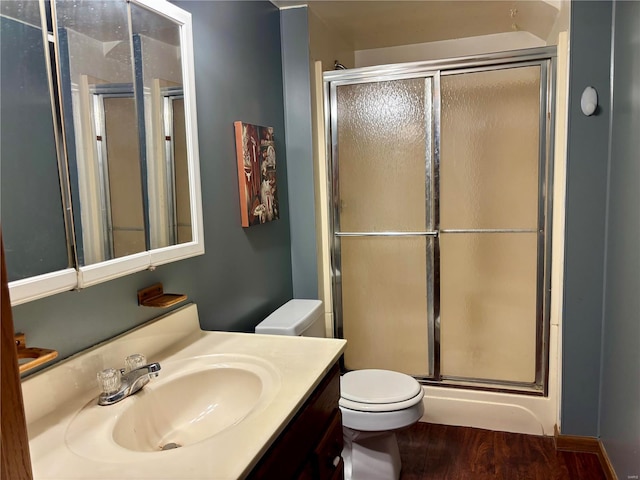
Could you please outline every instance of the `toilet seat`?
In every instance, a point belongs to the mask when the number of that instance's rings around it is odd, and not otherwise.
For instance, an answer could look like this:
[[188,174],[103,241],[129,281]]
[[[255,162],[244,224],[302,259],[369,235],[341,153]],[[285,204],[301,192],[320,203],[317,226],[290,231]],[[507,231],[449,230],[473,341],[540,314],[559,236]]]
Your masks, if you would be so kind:
[[375,369],[366,369],[348,372],[340,378],[341,390],[340,406],[358,411],[381,412],[389,412],[409,408],[421,401],[423,396],[422,386],[413,378],[408,375],[392,371]]
[[344,398],[340,398],[339,403],[340,407],[363,412],[391,412],[406,409],[411,407],[422,401],[424,395],[421,390],[416,396],[407,400],[400,402],[376,404],[377,403],[371,403],[355,402]]
[[415,397],[416,402],[411,407],[390,411],[365,411],[348,408],[340,404],[340,408],[342,415],[342,422],[344,427],[354,430],[374,432],[391,431],[399,429],[413,424],[420,420],[424,413],[424,404],[422,400],[423,393]]

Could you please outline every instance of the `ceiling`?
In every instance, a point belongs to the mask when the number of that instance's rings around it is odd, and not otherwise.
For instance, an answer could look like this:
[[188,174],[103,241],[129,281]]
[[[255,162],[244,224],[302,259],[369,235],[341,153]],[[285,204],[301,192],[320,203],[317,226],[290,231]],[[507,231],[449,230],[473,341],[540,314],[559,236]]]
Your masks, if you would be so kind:
[[272,0],[280,8],[307,4],[311,10],[357,50],[413,44],[516,31],[527,31],[545,40],[553,27],[560,11],[561,1],[541,0],[457,0],[444,1],[436,0],[392,1],[310,0],[306,2],[300,1]]

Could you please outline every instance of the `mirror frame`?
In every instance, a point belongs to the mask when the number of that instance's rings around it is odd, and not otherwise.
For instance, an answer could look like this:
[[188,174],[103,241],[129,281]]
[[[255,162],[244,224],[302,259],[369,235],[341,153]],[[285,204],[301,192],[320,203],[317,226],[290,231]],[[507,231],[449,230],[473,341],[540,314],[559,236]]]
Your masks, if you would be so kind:
[[[85,266],[80,266],[16,281],[10,283],[11,304],[16,305],[73,289],[86,287],[168,263],[204,254],[204,232],[202,208],[196,104],[194,54],[192,24],[192,17],[190,13],[164,0],[128,0],[133,4],[157,14],[161,15],[177,24],[180,30],[181,51],[187,149],[190,205],[191,209],[192,241],[154,249]],[[53,3],[54,37],[57,30],[55,23],[55,7]],[[65,195],[70,195],[67,186]],[[65,137],[65,151],[67,146]]]
[[[53,84],[52,60],[49,49],[49,33],[47,27],[47,17],[45,5],[43,0],[39,0],[39,5],[45,67],[49,80],[48,85],[50,96],[56,154],[62,201],[64,222],[67,236],[67,250],[75,262],[73,248],[70,244],[72,219],[70,192],[68,186],[68,176],[67,163],[64,157],[61,139],[61,129],[54,99],[56,94]],[[78,273],[76,269],[71,267],[64,269],[8,282],[11,304],[15,306],[76,288],[78,283]]]

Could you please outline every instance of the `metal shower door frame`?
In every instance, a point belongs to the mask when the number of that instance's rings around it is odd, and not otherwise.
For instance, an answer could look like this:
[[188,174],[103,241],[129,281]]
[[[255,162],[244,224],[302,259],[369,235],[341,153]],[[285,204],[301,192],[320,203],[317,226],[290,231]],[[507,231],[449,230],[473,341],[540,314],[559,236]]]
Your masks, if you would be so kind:
[[129,98],[134,99],[133,84],[100,84],[90,87],[90,94],[92,102],[92,113],[95,138],[95,148],[97,164],[100,205],[102,216],[102,226],[103,248],[107,258],[114,258],[113,227],[113,222],[111,208],[111,201],[109,173],[109,160],[107,150],[108,138],[106,130],[106,115],[104,102],[109,99],[116,98]]
[[[325,95],[325,99],[330,99],[330,116],[331,148],[331,165],[329,170],[333,179],[338,179],[337,104],[337,88],[341,86],[377,82],[416,79],[425,79],[425,89],[427,79],[432,79],[431,98],[431,109],[425,121],[431,123],[431,137],[427,142],[427,148],[431,152],[425,152],[425,231],[345,232],[340,230],[340,220],[339,203],[334,201],[331,208],[330,224],[332,259],[332,282],[334,309],[338,337],[343,338],[341,264],[341,248],[340,237],[424,237],[426,241],[427,277],[427,343],[429,355],[427,359],[427,378],[433,378],[438,372],[439,366],[436,360],[440,355],[434,356],[433,351],[438,348],[438,340],[435,335],[440,310],[436,306],[438,299],[430,285],[437,285],[436,276],[438,272],[436,249],[438,232],[437,203],[437,180],[434,176],[438,170],[437,159],[439,155],[439,123],[440,99],[439,84],[439,71],[427,70],[419,72],[391,72],[373,76],[369,74],[364,76],[333,81],[328,85],[329,95]],[[334,200],[339,199],[339,184],[331,180],[329,190]]]
[[[550,305],[550,287],[553,165],[554,97],[556,67],[556,47],[544,47],[507,52],[450,59],[325,72],[324,77],[325,127],[328,157],[329,226],[334,323],[334,330],[337,338],[344,338],[344,328],[341,271],[341,238],[374,236],[394,237],[421,236],[427,238],[427,270],[428,376],[416,378],[424,384],[546,396],[548,385]],[[441,103],[440,76],[540,65],[540,115],[538,210],[536,329],[536,353],[535,380],[532,384],[499,380],[442,376],[440,369],[440,264],[439,244],[440,224],[439,213],[440,125]],[[337,90],[339,86],[416,78],[433,78],[431,121],[432,122],[431,155],[425,157],[426,207],[426,230],[421,232],[341,232],[340,225],[338,172],[339,164],[337,129]],[[492,233],[505,233],[514,229],[491,229]],[[447,230],[446,233],[466,233],[461,230]]]

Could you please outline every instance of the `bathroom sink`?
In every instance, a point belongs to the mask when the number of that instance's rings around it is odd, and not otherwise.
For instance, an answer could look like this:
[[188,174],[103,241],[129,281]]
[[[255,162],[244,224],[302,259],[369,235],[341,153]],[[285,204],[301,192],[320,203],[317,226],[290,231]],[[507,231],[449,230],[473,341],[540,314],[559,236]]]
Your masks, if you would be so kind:
[[113,430],[113,437],[115,442],[125,448],[137,451],[155,451],[190,445],[217,434],[239,422],[248,415],[260,400],[263,388],[263,384],[258,374],[241,368],[225,367],[204,370],[181,376],[154,389],[143,390],[118,419]]
[[77,453],[87,457],[105,460],[105,455],[116,461],[125,461],[132,453],[155,452],[162,455],[168,450],[191,446],[216,436],[220,436],[248,419],[253,417],[273,399],[279,387],[279,374],[271,364],[258,358],[244,355],[210,355],[178,361],[162,363],[162,369],[158,378],[152,380],[139,392],[114,405],[100,407],[94,400],[84,407],[70,424],[66,436],[67,444]]

